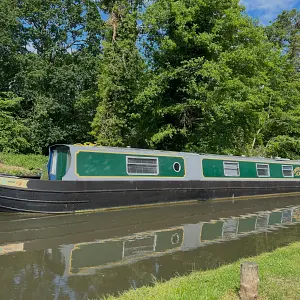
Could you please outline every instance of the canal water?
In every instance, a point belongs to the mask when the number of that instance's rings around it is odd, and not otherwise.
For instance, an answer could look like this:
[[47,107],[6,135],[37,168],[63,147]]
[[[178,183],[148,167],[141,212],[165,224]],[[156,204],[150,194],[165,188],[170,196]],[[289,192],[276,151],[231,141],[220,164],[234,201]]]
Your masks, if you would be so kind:
[[73,215],[24,215],[0,214],[0,299],[91,299],[100,298],[108,294],[117,294],[127,289],[150,285],[156,280],[167,280],[177,275],[184,275],[196,270],[204,270],[217,267],[234,261],[240,258],[254,255],[281,247],[300,239],[300,196],[282,198],[221,201],[171,205],[147,208],[125,209],[125,210]]

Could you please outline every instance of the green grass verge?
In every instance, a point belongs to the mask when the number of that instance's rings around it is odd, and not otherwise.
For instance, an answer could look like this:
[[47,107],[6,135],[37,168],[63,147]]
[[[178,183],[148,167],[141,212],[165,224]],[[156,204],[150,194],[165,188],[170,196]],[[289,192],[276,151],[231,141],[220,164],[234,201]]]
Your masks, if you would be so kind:
[[264,254],[248,259],[243,259],[235,263],[221,267],[218,269],[206,271],[200,271],[194,272],[187,276],[174,278],[167,282],[161,283],[157,283],[152,287],[144,287],[126,292],[117,298],[110,296],[106,298],[110,300],[115,299],[121,300],[132,299],[155,299],[159,300],[170,299],[225,299],[239,299],[238,294],[240,275],[240,263],[246,261],[252,261],[258,263],[260,280],[259,287],[259,299],[270,299],[274,300],[281,299],[300,299],[300,241],[286,247],[277,249],[273,252]]
[[42,172],[44,176],[47,173],[46,166],[48,159],[48,157],[41,155],[36,155],[32,154],[26,155],[22,154],[0,153],[0,173],[4,173],[14,175],[36,175]]

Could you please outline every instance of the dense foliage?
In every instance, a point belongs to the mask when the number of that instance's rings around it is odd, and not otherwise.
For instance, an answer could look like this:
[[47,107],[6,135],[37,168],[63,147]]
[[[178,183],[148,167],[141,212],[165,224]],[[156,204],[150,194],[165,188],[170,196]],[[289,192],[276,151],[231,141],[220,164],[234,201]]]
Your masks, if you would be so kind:
[[96,142],[101,145],[122,146],[215,153],[275,156],[294,158],[300,157],[300,13],[296,10],[284,11],[268,26],[264,26],[248,17],[238,0],[157,0],[153,1],[131,0],[1,0],[0,8],[0,151],[42,153],[51,144],[60,143]]

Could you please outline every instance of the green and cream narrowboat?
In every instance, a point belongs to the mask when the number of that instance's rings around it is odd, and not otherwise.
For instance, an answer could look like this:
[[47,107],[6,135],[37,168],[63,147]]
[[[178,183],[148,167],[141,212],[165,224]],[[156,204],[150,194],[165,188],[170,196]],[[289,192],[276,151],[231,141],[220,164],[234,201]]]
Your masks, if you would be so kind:
[[0,177],[0,206],[3,210],[33,212],[60,213],[66,213],[103,208],[128,206],[191,200],[198,200],[283,193],[300,192],[300,161],[254,157],[227,156],[151,150],[73,145],[56,145],[51,147],[49,152],[48,173],[49,180],[45,180],[5,177]]

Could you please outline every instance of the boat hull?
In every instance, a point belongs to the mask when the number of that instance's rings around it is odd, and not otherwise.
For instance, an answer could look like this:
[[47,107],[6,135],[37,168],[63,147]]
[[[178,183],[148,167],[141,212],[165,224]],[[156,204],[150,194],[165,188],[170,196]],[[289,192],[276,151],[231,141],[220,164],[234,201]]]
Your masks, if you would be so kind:
[[51,213],[72,213],[78,211],[118,207],[164,203],[192,200],[206,200],[220,198],[276,194],[300,192],[300,186],[299,182],[291,181],[186,181],[60,181],[26,180],[18,179],[14,181],[0,182],[0,209],[7,211]]

